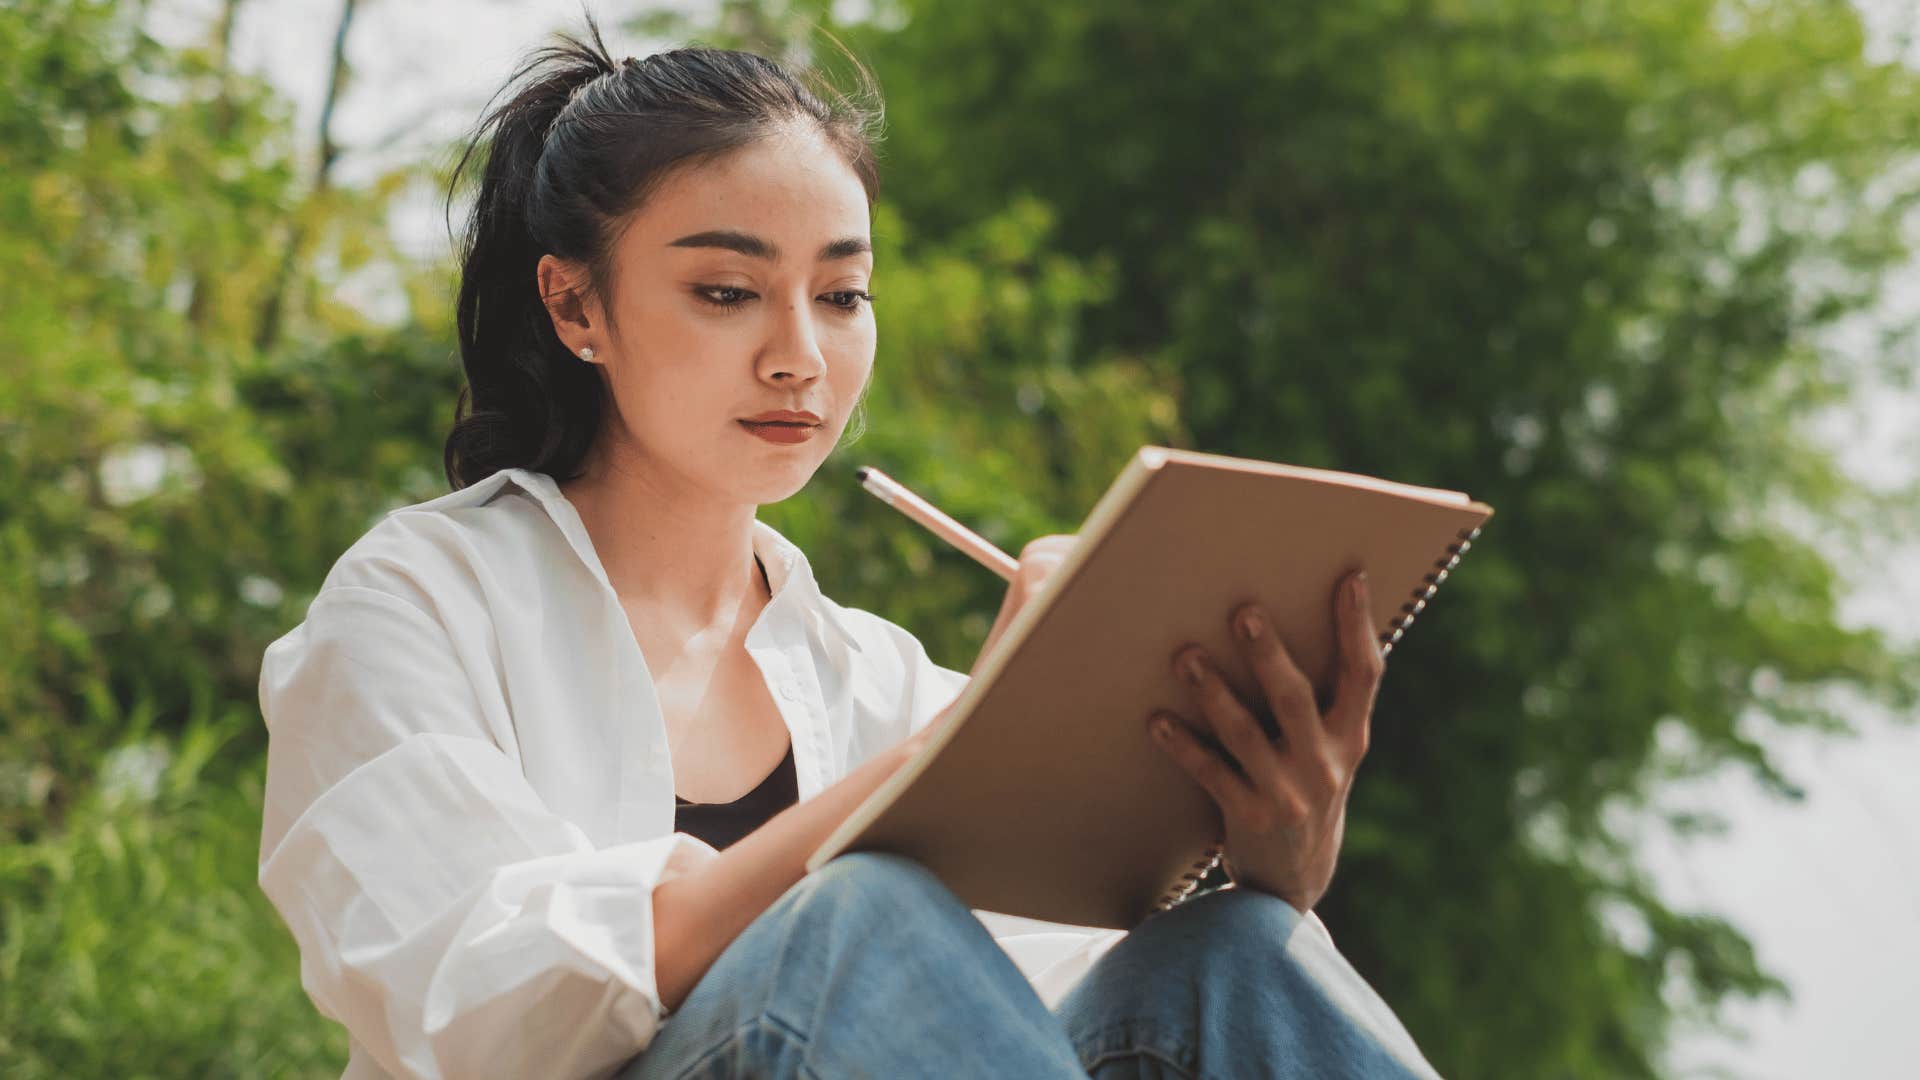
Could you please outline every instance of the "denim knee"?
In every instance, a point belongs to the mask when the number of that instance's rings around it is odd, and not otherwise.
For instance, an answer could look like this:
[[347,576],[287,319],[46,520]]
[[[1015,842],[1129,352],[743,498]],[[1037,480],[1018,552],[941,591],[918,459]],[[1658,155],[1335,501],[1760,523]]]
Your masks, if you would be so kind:
[[[1292,1062],[1299,1074],[1385,1077],[1432,1076],[1431,1070],[1393,1013],[1318,930],[1305,926],[1305,916],[1282,899],[1253,890],[1236,888],[1213,891],[1142,921],[1057,1008],[1084,1061],[1154,1059],[1173,1063],[1194,1074],[1257,1075]],[[1121,1075],[1140,1074],[1133,1064],[1115,1064]]]
[[1288,943],[1301,924],[1300,912],[1278,898],[1249,890],[1219,889],[1194,898],[1170,910],[1146,918],[1112,949],[1098,968],[1061,1003],[1059,1013],[1071,1023],[1090,1023],[1098,1016],[1154,1008],[1171,994],[1178,996],[1233,995],[1246,980],[1262,981],[1287,964]]
[[886,928],[898,928],[902,922],[963,916],[971,921],[971,913],[931,870],[910,857],[889,852],[863,851],[838,855],[795,886],[794,902],[810,916],[824,916],[836,923],[859,922]]
[[1305,918],[1298,909],[1276,896],[1251,889],[1233,887],[1212,890],[1142,922],[1134,932],[1149,938],[1164,934],[1190,941],[1221,936],[1240,945],[1251,943],[1282,950]]
[[858,851],[839,855],[808,876],[807,889],[810,894],[842,901],[858,903],[883,898],[916,898],[932,895],[951,895],[938,877],[916,860],[908,856],[884,851]]
[[844,853],[832,859],[811,875],[818,888],[834,890],[854,890],[864,895],[876,890],[896,890],[919,891],[945,888],[938,878],[920,862],[908,856],[891,852],[869,850]]
[[798,881],[725,950],[642,1061],[651,1061],[630,1077],[931,1075],[1083,1076],[1064,1033],[983,924],[934,874],[912,858],[877,851],[841,855]]

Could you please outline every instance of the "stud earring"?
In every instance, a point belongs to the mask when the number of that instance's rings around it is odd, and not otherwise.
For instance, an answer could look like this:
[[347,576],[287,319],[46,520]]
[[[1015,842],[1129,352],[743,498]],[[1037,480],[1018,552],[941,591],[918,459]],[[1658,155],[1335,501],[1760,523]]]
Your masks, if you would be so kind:
[[590,346],[584,348],[580,351],[579,355],[582,360],[588,362],[592,362],[594,357],[594,349]]

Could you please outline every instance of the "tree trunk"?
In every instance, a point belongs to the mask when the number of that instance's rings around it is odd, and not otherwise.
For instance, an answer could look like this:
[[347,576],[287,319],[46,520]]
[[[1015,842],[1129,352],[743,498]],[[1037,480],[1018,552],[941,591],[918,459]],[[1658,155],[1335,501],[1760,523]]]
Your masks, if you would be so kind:
[[294,278],[311,242],[313,219],[330,190],[332,169],[339,155],[340,148],[333,138],[332,125],[335,109],[350,77],[350,70],[346,56],[346,43],[359,0],[343,0],[333,45],[328,86],[319,121],[318,146],[313,183],[307,206],[295,214],[283,252],[281,267],[273,277],[264,303],[255,341],[256,351],[266,352],[276,344],[281,334],[288,297],[294,286]]

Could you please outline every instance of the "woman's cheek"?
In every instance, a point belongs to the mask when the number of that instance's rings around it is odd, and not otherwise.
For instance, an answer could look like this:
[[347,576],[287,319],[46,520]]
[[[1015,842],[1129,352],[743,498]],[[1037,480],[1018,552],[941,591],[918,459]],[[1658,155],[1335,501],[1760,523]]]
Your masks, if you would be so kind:
[[849,410],[859,398],[871,376],[874,364],[873,356],[870,349],[863,355],[849,362],[841,371],[836,392]]

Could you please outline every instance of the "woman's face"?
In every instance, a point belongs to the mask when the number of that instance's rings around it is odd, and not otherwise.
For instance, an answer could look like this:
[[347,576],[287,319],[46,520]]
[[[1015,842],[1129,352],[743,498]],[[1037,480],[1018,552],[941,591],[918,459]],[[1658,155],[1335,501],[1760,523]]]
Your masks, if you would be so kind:
[[[802,488],[837,442],[871,372],[877,334],[867,294],[872,265],[867,195],[855,172],[819,133],[798,127],[767,136],[718,159],[672,173],[644,203],[616,243],[614,281],[604,303],[614,309],[616,338],[598,318],[581,343],[563,333],[574,350],[591,343],[608,382],[617,416],[600,436],[615,468],[640,471],[656,482],[755,506],[785,499]],[[757,427],[746,421],[777,411],[811,412],[816,423]]]

